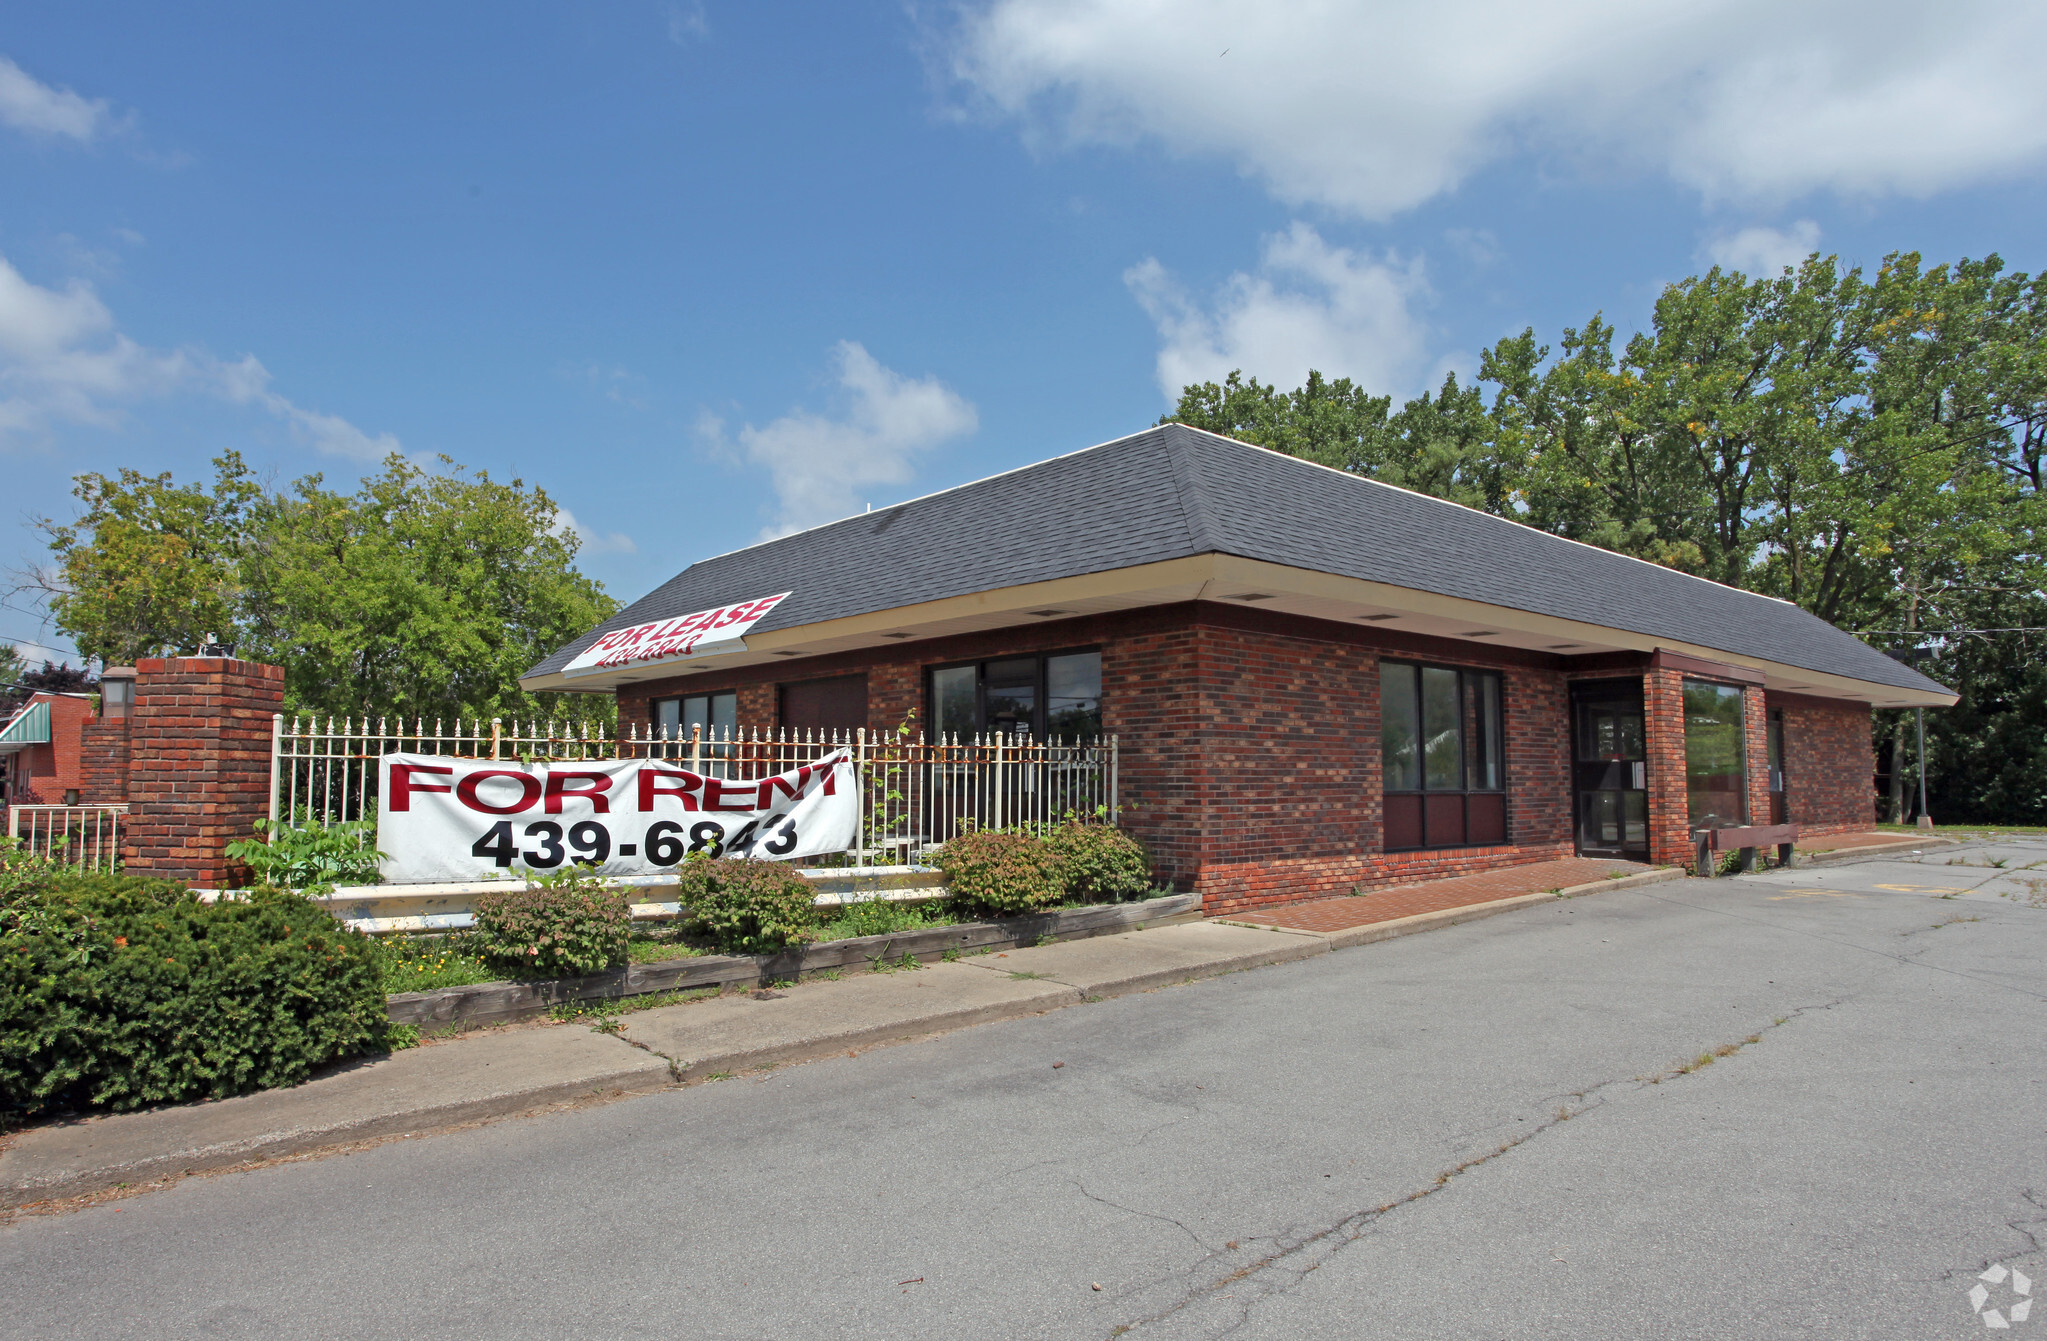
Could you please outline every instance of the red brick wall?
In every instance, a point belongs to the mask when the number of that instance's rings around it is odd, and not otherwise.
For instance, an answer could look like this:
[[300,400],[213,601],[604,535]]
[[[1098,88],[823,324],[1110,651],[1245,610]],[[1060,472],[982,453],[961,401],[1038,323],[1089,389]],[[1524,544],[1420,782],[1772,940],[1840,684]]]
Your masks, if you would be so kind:
[[1867,705],[1786,693],[1769,693],[1766,705],[1784,711],[1786,797],[1790,820],[1800,825],[1802,833],[1838,832],[1868,827],[1876,821],[1871,708]]
[[[913,711],[924,728],[926,670],[933,665],[1076,647],[1099,646],[1103,657],[1105,729],[1120,738],[1122,822],[1148,844],[1161,876],[1205,893],[1210,911],[1227,911],[1569,855],[1573,850],[1568,680],[1642,674],[1648,723],[1651,859],[1671,864],[1690,860],[1680,669],[1650,667],[1645,653],[1580,661],[1293,617],[1217,603],[1191,603],[937,639],[721,673],[702,673],[622,688],[620,724],[645,726],[651,698],[736,689],[743,728],[774,729],[777,682],[858,671],[868,675],[869,729],[888,732]],[[1387,855],[1383,852],[1377,667],[1382,654],[1503,670],[1510,845]],[[1746,697],[1755,814],[1766,814],[1764,707],[1760,690]],[[1839,713],[1803,728],[1813,741],[1840,736]],[[1867,710],[1861,716],[1867,772]]]
[[1651,862],[1660,865],[1685,864],[1692,860],[1689,832],[1689,804],[1686,783],[1686,755],[1681,671],[1652,668],[1644,673],[1645,728],[1648,758],[1647,775]]
[[82,723],[80,750],[80,778],[81,800],[88,804],[115,804],[129,801],[130,741],[131,718],[98,718]]
[[282,668],[222,658],[171,658],[139,660],[131,729],[130,814],[123,836],[124,865],[129,873],[185,879],[202,886],[234,883],[237,876],[221,853],[226,843],[252,836],[252,822],[267,813],[272,717],[282,704]]
[[1771,821],[1769,782],[1766,696],[1762,686],[1747,686],[1744,691],[1744,761],[1747,798],[1747,822],[1752,825],[1768,825]]

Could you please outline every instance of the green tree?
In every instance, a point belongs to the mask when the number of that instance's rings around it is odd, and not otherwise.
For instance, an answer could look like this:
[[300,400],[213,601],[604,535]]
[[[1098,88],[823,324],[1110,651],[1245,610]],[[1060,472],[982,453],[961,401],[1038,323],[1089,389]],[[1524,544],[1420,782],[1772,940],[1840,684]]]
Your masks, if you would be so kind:
[[59,562],[48,589],[49,607],[59,628],[74,639],[82,656],[128,665],[140,657],[194,651],[210,635],[229,637],[235,626],[240,594],[236,565],[251,506],[261,493],[238,454],[231,451],[217,459],[214,488],[177,485],[169,473],[150,477],[125,467],[113,478],[89,472],[75,477],[74,495],[83,505],[82,515],[66,526],[44,518],[38,522]]
[[244,652],[285,667],[287,701],[293,708],[334,714],[450,718],[609,716],[609,697],[525,694],[515,682],[528,666],[614,612],[617,604],[576,568],[577,538],[560,526],[558,507],[543,490],[460,472],[427,472],[394,455],[352,495],[333,492],[317,474],[253,505],[242,559]]
[[235,647],[239,655],[284,666],[287,710],[337,715],[442,718],[547,717],[586,722],[612,719],[609,696],[527,695],[515,684],[519,674],[554,648],[609,616],[617,604],[575,566],[578,543],[544,490],[467,473],[444,458],[445,471],[425,471],[394,454],[352,494],[336,493],[314,474],[275,494],[258,487],[236,453],[220,457],[211,490],[133,471],[77,477],[82,515],[71,524],[42,523],[58,562],[50,602],[57,623],[87,655],[124,663],[141,656],[194,651],[210,634]]

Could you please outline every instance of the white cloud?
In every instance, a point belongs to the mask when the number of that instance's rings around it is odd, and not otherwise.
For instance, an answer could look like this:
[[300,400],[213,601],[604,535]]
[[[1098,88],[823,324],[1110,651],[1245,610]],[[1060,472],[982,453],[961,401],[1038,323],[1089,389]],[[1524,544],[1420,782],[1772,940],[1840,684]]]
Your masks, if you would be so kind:
[[698,41],[708,40],[710,33],[707,13],[701,0],[692,0],[688,3],[670,5],[667,16],[667,33],[670,41],[679,46],[688,46]]
[[[857,342],[841,341],[832,350],[841,402],[835,415],[795,410],[761,427],[745,424],[736,436],[744,456],[767,470],[779,504],[775,520],[763,536],[780,535],[846,516],[860,509],[863,491],[873,485],[906,483],[911,477],[914,457],[939,444],[974,432],[979,424],[974,406],[933,377],[910,379],[883,366]],[[698,420],[698,436],[723,445],[724,423],[707,413]]]
[[87,99],[65,89],[55,89],[36,80],[10,59],[0,55],[0,122],[34,136],[71,139],[86,144],[117,125],[108,103],[102,99]]
[[271,375],[252,354],[230,362],[193,349],[157,350],[142,346],[117,329],[111,313],[90,285],[74,279],[61,290],[35,285],[0,256],[0,444],[44,437],[59,422],[113,428],[122,421],[124,405],[138,399],[188,392],[207,394],[231,403],[257,405],[288,425],[294,435],[324,453],[372,462],[401,447],[390,434],[369,435],[340,417],[301,407],[271,388]]
[[1289,5],[1229,0],[974,0],[943,43],[952,73],[997,114],[1018,119],[1034,140],[1121,144],[1155,142],[1173,153],[1222,155],[1282,199],[1381,219],[1450,190],[1486,164],[1524,149],[1577,161],[1651,166],[1712,196],[1784,198],[1808,191],[1923,194],[1972,182],[2029,177],[2047,158],[2047,82],[2037,78],[2036,53],[2047,40],[2047,7],[2028,0],[1955,0],[1937,7],[1909,0],[1819,0],[1795,6],[1756,0],[1575,0],[1533,6],[1513,0],[1321,0]]
[[1819,226],[1813,220],[1800,220],[1784,229],[1762,226],[1753,226],[1710,238],[1701,249],[1702,258],[1724,269],[1738,270],[1753,277],[1775,278],[1787,267],[1795,269],[1817,250],[1821,234]]
[[582,551],[590,553],[637,553],[636,543],[627,535],[620,532],[598,532],[582,524],[569,508],[558,506],[554,533],[559,534],[574,534]]
[[1157,361],[1158,383],[1170,402],[1186,383],[1221,380],[1234,368],[1287,389],[1301,384],[1312,367],[1332,378],[1347,376],[1375,392],[1409,388],[1424,355],[1425,330],[1412,305],[1428,293],[1419,262],[1402,263],[1389,254],[1383,261],[1326,243],[1314,229],[1297,221],[1287,232],[1266,237],[1257,272],[1232,274],[1205,307],[1192,299],[1155,258],[1127,270],[1125,282],[1156,324],[1162,342]]

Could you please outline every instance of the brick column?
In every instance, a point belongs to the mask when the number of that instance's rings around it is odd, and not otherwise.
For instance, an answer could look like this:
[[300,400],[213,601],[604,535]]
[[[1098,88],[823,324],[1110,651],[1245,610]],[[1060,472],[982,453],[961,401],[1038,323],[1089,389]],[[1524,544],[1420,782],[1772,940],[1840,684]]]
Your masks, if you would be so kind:
[[1752,825],[1766,825],[1770,823],[1769,771],[1766,696],[1763,686],[1755,685],[1744,689],[1744,754],[1746,791],[1748,800],[1748,823]]
[[120,717],[87,720],[81,727],[80,762],[80,800],[86,804],[117,804],[129,801],[129,779],[131,718]]
[[130,738],[129,798],[131,806],[122,844],[127,873],[187,880],[201,886],[232,884],[235,877],[221,851],[227,843],[253,836],[252,821],[267,814],[272,717],[281,708],[283,672],[279,667],[224,658],[193,657],[139,660]]
[[1651,862],[1660,865],[1687,864],[1691,859],[1683,697],[1683,673],[1673,669],[1651,669],[1644,674],[1645,729],[1648,760],[1648,808]]

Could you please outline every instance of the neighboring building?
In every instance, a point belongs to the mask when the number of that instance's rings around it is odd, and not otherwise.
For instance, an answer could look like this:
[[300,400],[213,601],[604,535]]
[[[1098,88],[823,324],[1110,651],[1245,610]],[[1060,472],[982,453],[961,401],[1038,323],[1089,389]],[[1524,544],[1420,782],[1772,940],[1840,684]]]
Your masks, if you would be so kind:
[[[1793,605],[1551,535],[1456,505],[1175,424],[700,562],[529,671],[526,689],[616,692],[621,727],[895,727],[907,717],[938,732],[1109,733],[1119,737],[1123,822],[1149,844],[1163,875],[1206,894],[1211,912],[1579,853],[1673,863],[1689,858],[1689,830],[1789,818],[1810,835],[1873,823],[1871,707],[1951,705],[1952,692]],[[562,673],[600,634],[787,592],[735,644],[604,670]]]
[[35,691],[0,729],[0,784],[5,805],[42,805],[77,804],[85,784],[80,745],[85,724],[97,714],[95,695]]

